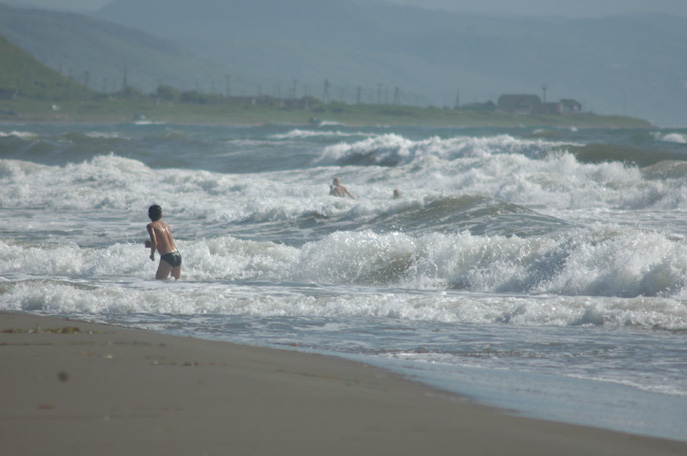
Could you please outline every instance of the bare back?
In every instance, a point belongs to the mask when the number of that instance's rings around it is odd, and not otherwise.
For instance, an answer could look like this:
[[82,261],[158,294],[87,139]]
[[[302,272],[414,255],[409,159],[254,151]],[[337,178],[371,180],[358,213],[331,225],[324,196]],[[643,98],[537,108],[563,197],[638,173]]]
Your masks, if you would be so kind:
[[343,197],[348,196],[353,199],[355,199],[355,198],[348,190],[345,186],[338,184],[332,184],[330,187],[330,195],[334,196]]
[[162,255],[172,252],[177,251],[177,249],[173,239],[171,227],[165,222],[158,220],[147,225],[147,229],[151,239],[151,248],[154,248]]

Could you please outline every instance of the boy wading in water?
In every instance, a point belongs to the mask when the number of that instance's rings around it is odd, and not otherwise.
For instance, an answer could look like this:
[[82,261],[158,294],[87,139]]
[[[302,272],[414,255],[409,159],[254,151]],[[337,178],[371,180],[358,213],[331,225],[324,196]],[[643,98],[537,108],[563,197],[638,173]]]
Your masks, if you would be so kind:
[[172,234],[171,227],[165,222],[161,221],[162,215],[162,208],[158,205],[151,205],[148,211],[149,217],[152,222],[147,225],[147,230],[151,238],[145,242],[145,247],[151,249],[150,258],[154,262],[156,249],[160,254],[160,261],[155,278],[158,280],[164,280],[171,274],[174,278],[178,280],[181,274],[181,256],[176,247]]

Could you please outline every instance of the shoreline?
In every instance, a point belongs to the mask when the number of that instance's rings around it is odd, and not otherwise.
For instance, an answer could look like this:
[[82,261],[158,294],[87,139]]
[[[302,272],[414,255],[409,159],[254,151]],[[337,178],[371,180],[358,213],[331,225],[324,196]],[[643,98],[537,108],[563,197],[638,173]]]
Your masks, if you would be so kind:
[[[156,125],[183,126],[247,128],[262,127],[271,125],[286,126],[296,128],[321,128],[320,126],[305,122],[270,121],[260,122],[250,122],[220,121],[215,119],[186,121],[174,120],[146,120],[142,121],[119,119],[121,120],[98,120],[72,119],[68,120],[32,119],[13,120],[0,118],[0,124],[11,125],[15,124],[30,125],[66,126],[74,125],[115,126],[124,124],[141,125],[145,124]],[[684,127],[666,127],[654,125],[642,126],[602,125],[560,125],[543,123],[502,125],[478,124],[455,125],[437,124],[410,124],[354,123],[334,122],[342,127],[355,128],[409,128],[418,127],[422,128],[453,129],[504,128],[510,128],[517,129],[546,128],[568,130],[573,128],[587,130],[664,130],[674,128],[680,129]]]
[[[270,125],[280,125],[298,128],[320,128],[320,126],[307,122],[272,120],[245,122],[233,120],[204,119],[176,120],[164,119],[146,120],[142,121],[122,119],[97,119],[89,120],[81,118],[73,119],[14,119],[0,118],[0,123],[11,124],[29,124],[58,126],[81,125],[90,125],[111,126],[125,124],[137,124],[141,122],[160,125],[183,126],[233,127],[238,128],[263,127]],[[443,129],[500,128],[528,128],[577,129],[600,130],[604,129],[613,130],[625,130],[630,129],[639,130],[668,129],[672,127],[664,127],[651,124],[641,126],[604,124],[597,125],[587,124],[576,125],[572,124],[557,124],[544,122],[495,124],[483,123],[455,124],[423,122],[412,123],[364,122],[357,123],[335,120],[335,124],[350,128],[409,128],[418,127]]]
[[470,402],[463,397],[408,380],[385,370],[335,357],[160,334],[153,332],[0,310],[0,383],[4,388],[0,401],[0,435],[9,454],[189,455],[393,455],[571,455],[681,455],[687,453],[687,442],[625,434],[613,431],[507,415],[504,411]]
[[[352,127],[376,126],[403,127],[469,128],[492,127],[515,128],[519,127],[652,129],[657,127],[647,120],[620,115],[597,114],[589,112],[569,114],[518,114],[509,112],[385,105],[326,105],[317,109],[308,109],[297,107],[284,108],[272,105],[255,105],[246,101],[218,104],[197,104],[172,101],[159,103],[147,98],[130,99],[49,101],[29,99],[0,100],[0,121],[33,123],[118,123],[144,121],[183,125],[250,125],[285,124],[301,126],[316,125],[322,122],[336,122]],[[60,107],[53,111],[53,104]]]

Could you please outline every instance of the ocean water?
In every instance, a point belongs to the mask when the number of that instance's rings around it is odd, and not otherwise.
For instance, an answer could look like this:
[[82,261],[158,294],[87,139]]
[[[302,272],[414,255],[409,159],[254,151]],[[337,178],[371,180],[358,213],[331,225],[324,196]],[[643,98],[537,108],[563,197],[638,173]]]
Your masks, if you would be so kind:
[[[687,441],[687,129],[623,130],[619,129],[354,127],[331,123],[314,126],[197,126],[141,122],[110,125],[0,123],[0,309],[110,323],[160,332],[336,355],[387,368],[406,376],[522,415]],[[156,266],[143,246],[148,205],[160,203],[183,257],[182,281],[153,281]],[[337,176],[358,199],[329,197],[329,183]],[[394,188],[403,191],[402,199],[391,199]]]

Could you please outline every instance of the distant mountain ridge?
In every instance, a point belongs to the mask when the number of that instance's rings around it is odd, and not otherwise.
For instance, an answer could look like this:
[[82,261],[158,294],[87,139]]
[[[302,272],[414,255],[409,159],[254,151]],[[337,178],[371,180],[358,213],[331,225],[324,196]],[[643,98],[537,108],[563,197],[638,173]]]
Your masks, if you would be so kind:
[[176,86],[192,86],[201,73],[225,73],[224,66],[196,57],[181,45],[169,40],[155,37],[143,31],[79,14],[10,7],[0,4],[0,34],[64,76],[70,77],[84,84],[87,72],[89,88],[98,91],[116,92],[126,83],[145,91],[153,91],[161,83]]
[[94,81],[121,79],[127,67],[129,82],[144,91],[152,91],[161,82],[183,89],[253,94],[311,95],[350,102],[392,102],[397,94],[403,104],[429,103],[453,107],[458,97],[461,104],[496,100],[503,93],[528,93],[543,96],[542,86],[546,84],[548,101],[571,97],[583,103],[585,109],[605,114],[624,114],[646,118],[661,125],[687,125],[687,29],[685,19],[661,15],[632,15],[596,19],[554,20],[468,15],[381,4],[362,4],[347,0],[115,0],[96,13],[94,18],[24,10],[12,10],[13,20],[7,19],[6,8],[0,5],[0,32],[54,68],[59,64],[90,71]]

